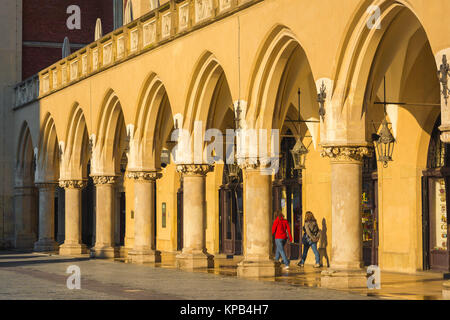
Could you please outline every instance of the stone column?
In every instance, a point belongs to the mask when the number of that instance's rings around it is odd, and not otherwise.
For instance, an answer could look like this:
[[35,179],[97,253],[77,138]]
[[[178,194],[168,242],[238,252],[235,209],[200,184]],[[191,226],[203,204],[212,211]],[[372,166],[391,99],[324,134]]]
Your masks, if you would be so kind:
[[69,256],[78,255],[87,253],[86,246],[82,242],[82,189],[86,187],[88,181],[80,180],[60,180],[60,187],[65,189],[65,237],[64,244],[60,248],[60,255]]
[[116,176],[92,176],[96,189],[96,239],[95,246],[93,250],[95,258],[114,258],[119,256],[119,250],[115,247],[114,234],[114,209]]
[[364,156],[371,156],[371,151],[368,147],[354,146],[325,146],[321,156],[331,158],[331,186],[332,208],[332,251],[330,269],[322,272],[321,283],[322,287],[340,288],[361,287],[366,287],[366,274],[363,269],[362,244],[361,196],[362,192],[362,161]]
[[36,209],[34,205],[35,195],[35,186],[28,186],[26,187],[15,187],[15,248],[20,249],[32,249],[36,240],[36,233],[33,227],[36,220],[34,216],[36,213]]
[[245,197],[244,204],[245,216],[244,229],[245,235],[244,260],[239,263],[237,271],[239,277],[253,278],[266,277],[273,277],[281,274],[281,270],[280,263],[275,261],[273,258],[271,247],[272,238],[271,234],[272,210],[272,175],[268,174],[264,171],[264,166],[258,162],[254,163],[245,162],[241,166],[244,171],[245,177]]
[[213,166],[206,164],[190,164],[186,165],[177,165],[177,171],[181,172],[183,176],[183,246],[182,253],[176,256],[178,268],[199,268],[214,267],[213,256],[207,253],[206,248],[205,234],[206,224],[206,196],[205,189],[207,173],[213,171]]
[[161,261],[160,252],[156,251],[156,245],[154,242],[154,234],[155,208],[154,197],[156,190],[156,180],[161,178],[162,174],[155,171],[149,172],[136,172],[132,171],[127,173],[127,178],[134,180],[134,205],[135,211],[134,215],[135,219],[134,238],[134,246],[132,250],[127,253],[132,263],[144,263],[159,262]]
[[57,188],[58,200],[58,213],[57,211],[58,217],[57,238],[58,245],[64,243],[65,237],[65,190],[61,188]]
[[34,246],[34,250],[38,252],[53,252],[58,251],[58,245],[55,240],[54,231],[54,216],[55,212],[54,208],[55,194],[56,183],[37,183],[36,185],[39,191],[39,237],[37,241]]
[[445,281],[443,284],[443,289],[442,293],[443,295],[443,299],[448,300],[450,300],[450,281]]

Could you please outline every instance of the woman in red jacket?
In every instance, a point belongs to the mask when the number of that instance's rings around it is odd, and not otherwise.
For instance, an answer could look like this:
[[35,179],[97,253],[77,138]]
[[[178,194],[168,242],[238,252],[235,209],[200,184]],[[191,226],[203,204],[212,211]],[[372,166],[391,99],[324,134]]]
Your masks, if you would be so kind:
[[272,234],[275,234],[275,238],[276,250],[275,260],[278,261],[281,255],[284,264],[286,269],[290,268],[289,267],[289,261],[286,256],[284,249],[287,239],[287,235],[292,243],[292,239],[290,227],[288,221],[284,219],[283,213],[280,211],[277,212],[277,217],[274,222],[272,228]]

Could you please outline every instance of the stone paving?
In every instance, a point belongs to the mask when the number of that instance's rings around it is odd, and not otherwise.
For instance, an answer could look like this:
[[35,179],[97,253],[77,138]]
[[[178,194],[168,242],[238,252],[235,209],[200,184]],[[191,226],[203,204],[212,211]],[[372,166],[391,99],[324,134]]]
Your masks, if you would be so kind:
[[[348,290],[333,290],[320,288],[320,270],[307,266],[299,268],[292,262],[291,270],[283,272],[281,277],[258,280],[249,280],[236,278],[236,266],[241,258],[229,259],[218,256],[215,260],[215,269],[191,271],[183,271],[175,268],[174,254],[163,254],[161,263],[150,265],[136,265],[117,261],[91,259],[87,256],[72,258],[43,254],[11,252],[0,252],[0,299],[92,299],[99,300],[122,299],[145,300],[250,300],[336,300],[397,299],[442,299],[442,274],[425,273],[420,275],[413,275],[382,273],[382,290],[370,290],[363,288]],[[68,290],[66,283],[67,279],[70,275],[65,272],[72,264],[81,268],[81,290]]]
[[[239,279],[233,276],[212,273],[204,271],[194,272],[183,271],[163,266],[136,265],[115,261],[95,260],[88,257],[78,258],[70,258],[30,253],[24,253],[2,252],[0,256],[0,299],[95,299],[178,300],[182,299],[195,300],[221,299],[226,300],[246,300],[250,299],[265,300],[327,300],[346,299],[351,300],[372,299],[363,295],[316,288],[311,288],[272,281],[262,281]],[[69,274],[65,272],[70,265],[78,265],[81,270],[81,290],[68,290],[66,283]]]

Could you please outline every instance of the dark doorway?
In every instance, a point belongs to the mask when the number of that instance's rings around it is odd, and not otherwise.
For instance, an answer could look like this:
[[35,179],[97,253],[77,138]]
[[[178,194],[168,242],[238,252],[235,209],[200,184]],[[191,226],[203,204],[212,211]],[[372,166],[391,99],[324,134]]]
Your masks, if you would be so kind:
[[[301,170],[295,170],[292,156],[290,151],[294,146],[296,142],[295,138],[290,136],[292,134],[289,130],[287,133],[288,137],[284,137],[281,142],[281,154],[279,170],[275,177],[272,185],[273,199],[273,222],[275,219],[275,212],[279,210],[283,212],[290,225],[293,239],[292,243],[286,244],[285,249],[287,257],[291,260],[299,259],[302,254],[301,240],[302,236],[302,174]],[[273,252],[276,250],[275,245],[273,245]]]
[[378,265],[378,247],[379,243],[378,212],[378,184],[377,163],[376,156],[371,157],[365,157],[363,161],[362,201],[362,218],[363,240],[363,260],[365,266]]
[[177,192],[177,250],[180,251],[183,249],[183,181],[181,177],[180,179],[180,187]]
[[219,244],[221,253],[229,255],[242,255],[242,249],[243,217],[243,202],[242,171],[238,166],[233,164],[234,165],[224,165],[223,178],[222,185],[219,190],[219,219],[220,237]]
[[95,241],[95,232],[94,234],[95,226],[95,189],[92,177],[90,177],[90,161],[87,166],[87,173],[88,179],[87,186],[82,191],[82,243],[86,245],[89,248],[95,245]]
[[448,222],[449,212],[447,204],[449,200],[449,184],[450,180],[449,153],[449,146],[443,143],[440,139],[440,132],[439,127],[441,122],[439,116],[432,133],[428,152],[427,165],[427,170],[423,170],[422,187],[422,211],[423,233],[423,264],[425,270],[449,271],[449,256],[448,229]]

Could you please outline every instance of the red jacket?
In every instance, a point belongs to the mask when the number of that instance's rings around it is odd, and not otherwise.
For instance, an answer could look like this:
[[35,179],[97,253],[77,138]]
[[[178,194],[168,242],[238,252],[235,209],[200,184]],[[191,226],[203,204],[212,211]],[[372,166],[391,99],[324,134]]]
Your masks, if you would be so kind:
[[284,219],[279,219],[281,218],[277,217],[274,222],[272,228],[272,234],[275,234],[275,239],[286,239],[287,237],[287,232],[285,231],[288,231],[289,237],[291,242],[293,241],[292,239],[290,227],[288,221]]

